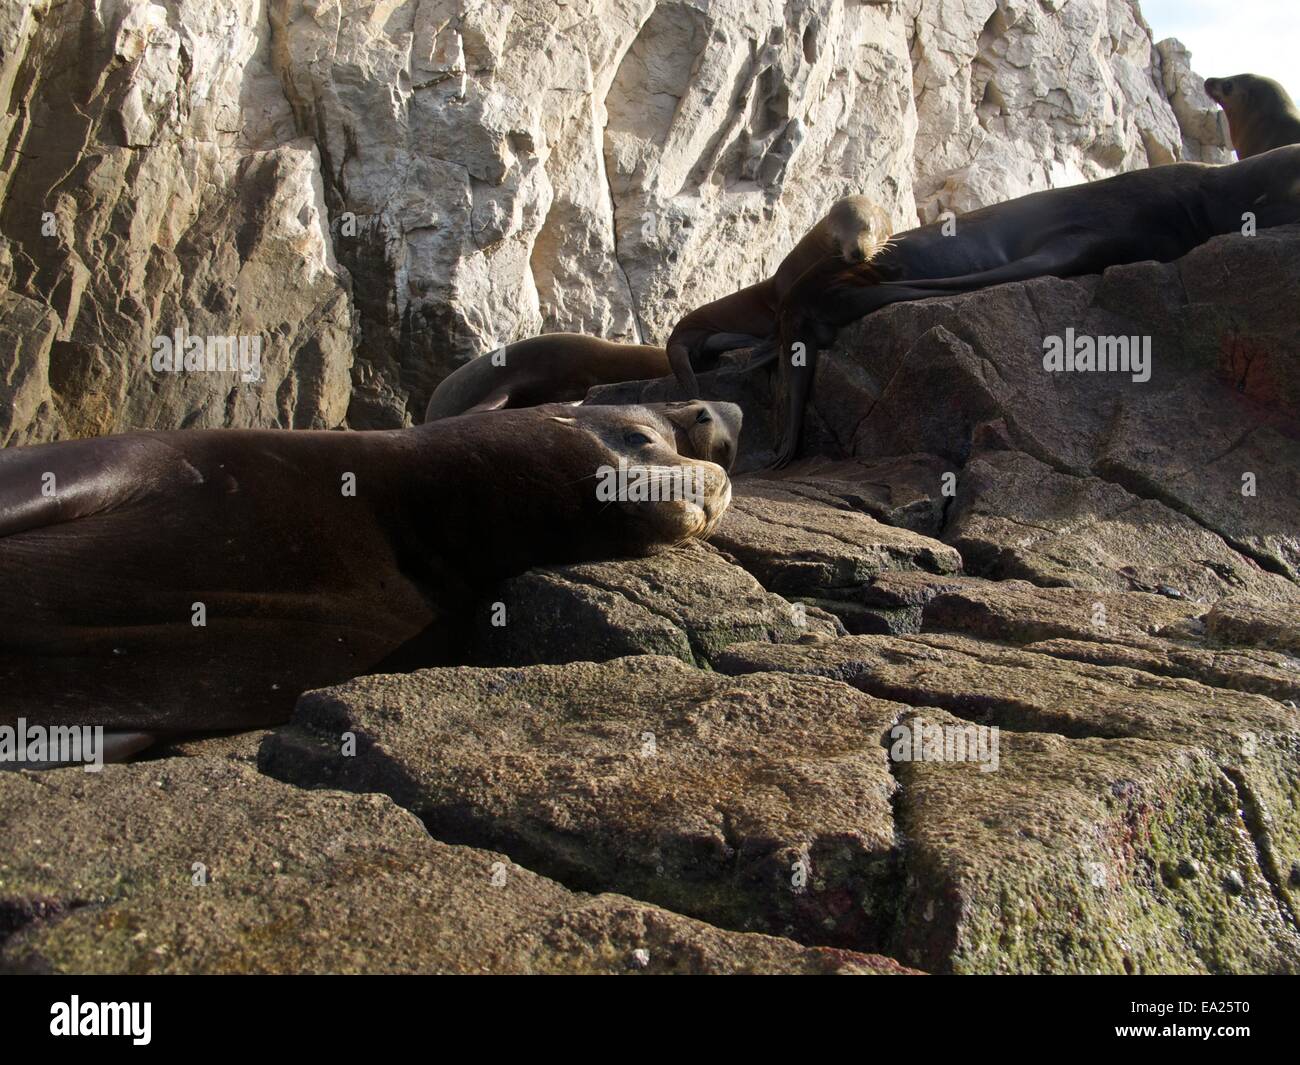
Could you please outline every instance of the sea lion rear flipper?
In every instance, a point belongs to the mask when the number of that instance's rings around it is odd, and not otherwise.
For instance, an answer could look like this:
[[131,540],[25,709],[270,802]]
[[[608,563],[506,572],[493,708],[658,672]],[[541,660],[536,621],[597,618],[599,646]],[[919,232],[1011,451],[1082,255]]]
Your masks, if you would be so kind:
[[1078,262],[1074,255],[1063,255],[1057,251],[1043,251],[988,270],[946,278],[913,279],[901,278],[895,281],[883,282],[884,286],[912,289],[957,292],[973,291],[1005,283],[1023,281],[1045,276],[1067,276],[1080,271],[1083,264]]
[[504,409],[508,407],[511,395],[507,392],[500,392],[491,395],[478,403],[468,408],[464,413],[476,413]]

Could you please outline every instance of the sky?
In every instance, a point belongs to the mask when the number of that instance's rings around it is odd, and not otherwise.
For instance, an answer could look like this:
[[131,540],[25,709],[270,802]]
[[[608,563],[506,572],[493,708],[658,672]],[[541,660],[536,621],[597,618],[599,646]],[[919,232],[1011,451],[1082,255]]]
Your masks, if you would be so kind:
[[1203,77],[1223,77],[1244,73],[1264,75],[1280,81],[1295,101],[1300,102],[1300,0],[1139,0],[1139,5],[1156,41],[1169,37],[1179,38],[1192,52],[1192,69]]

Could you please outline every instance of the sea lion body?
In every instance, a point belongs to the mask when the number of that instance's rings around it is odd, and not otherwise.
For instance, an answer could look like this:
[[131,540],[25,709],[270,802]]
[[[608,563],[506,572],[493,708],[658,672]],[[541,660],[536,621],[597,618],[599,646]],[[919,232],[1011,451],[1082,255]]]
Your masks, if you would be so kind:
[[[1291,146],[1226,166],[1182,162],[1128,173],[1091,183],[1043,191],[976,210],[956,219],[954,232],[942,221],[897,234],[865,268],[801,280],[787,296],[779,313],[778,393],[784,397],[785,426],[775,465],[784,466],[794,457],[819,348],[830,345],[840,328],[890,303],[972,290],[1042,276],[1066,277],[1100,272],[1109,266],[1145,260],[1174,261],[1214,235],[1240,231],[1247,211],[1260,227],[1300,221],[1300,146]],[[804,364],[796,367],[788,355],[803,344]]]
[[889,220],[882,210],[865,196],[849,196],[837,201],[781,262],[773,276],[693,310],[676,324],[666,346],[668,360],[679,383],[692,396],[700,395],[694,367],[709,363],[706,358],[729,350],[760,344],[776,334],[779,308],[789,291],[805,277],[811,285],[820,271],[829,274],[868,262],[883,247],[889,233]]
[[[368,432],[218,430],[142,433],[0,451],[0,571],[7,594],[0,600],[0,722],[91,725],[161,734],[259,726],[285,720],[299,692],[370,672],[417,651],[422,665],[452,660],[474,599],[502,577],[541,564],[645,554],[713,529],[731,496],[724,469],[677,453],[674,424],[657,407],[543,407],[451,419],[407,430]],[[597,498],[598,478],[621,461],[659,472],[693,466],[704,487],[699,500],[619,501]],[[710,408],[734,422],[740,413],[717,403]]]
[[1275,80],[1251,74],[1242,74],[1223,79],[1206,79],[1205,88],[1208,95],[1221,105],[1228,119],[1232,143],[1240,161],[1282,146],[1300,144],[1300,114],[1286,90]]
[[425,422],[476,411],[529,407],[555,402],[580,402],[591,387],[600,384],[660,378],[670,373],[665,349],[648,345],[622,344],[576,333],[555,333],[529,338],[476,358],[453,372],[437,386],[426,408]]

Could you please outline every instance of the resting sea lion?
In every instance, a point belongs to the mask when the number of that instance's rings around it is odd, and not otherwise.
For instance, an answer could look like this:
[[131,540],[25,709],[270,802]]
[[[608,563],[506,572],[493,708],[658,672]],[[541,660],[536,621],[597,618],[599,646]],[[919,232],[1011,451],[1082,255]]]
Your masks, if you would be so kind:
[[1286,145],[1300,144],[1300,113],[1283,87],[1272,79],[1251,74],[1243,74],[1223,79],[1210,78],[1205,80],[1205,88],[1208,95],[1221,105],[1228,119],[1233,146],[1240,160]]
[[741,410],[736,404],[690,400],[653,405],[673,427],[677,450],[682,456],[709,461],[730,472],[738,453],[741,424]]
[[[95,725],[156,735],[264,725],[286,720],[298,693],[417,657],[411,665],[454,661],[468,610],[498,579],[539,564],[642,555],[713,531],[730,500],[729,480],[720,465],[680,456],[674,439],[680,429],[657,406],[552,406],[465,416],[407,430],[363,432],[218,430],[140,433],[3,450],[0,465],[0,724]],[[668,488],[695,485],[657,501],[620,500],[597,492],[622,461]],[[739,424],[739,409],[717,403],[708,407],[728,424]]]
[[[796,454],[805,404],[811,389],[818,349],[831,344],[838,329],[889,303],[977,289],[1040,276],[1063,277],[1101,272],[1108,266],[1145,260],[1173,261],[1215,235],[1241,231],[1244,213],[1251,212],[1258,227],[1300,222],[1300,146],[1288,146],[1230,165],[1179,163],[1125,173],[1096,182],[1038,192],[961,215],[948,236],[942,221],[897,234],[864,269],[843,269],[837,277],[805,277],[789,292],[779,315],[778,395],[784,396],[785,422],[775,465],[784,467]],[[790,356],[796,343],[803,344],[804,365],[795,367]]]
[[839,199],[783,260],[772,277],[693,310],[676,324],[666,346],[668,360],[679,383],[690,396],[700,395],[694,369],[722,352],[758,344],[775,335],[779,305],[792,287],[811,271],[810,283],[815,283],[815,277],[869,262],[885,244],[890,228],[888,216],[866,196],[852,196]]
[[577,333],[552,333],[526,339],[474,359],[454,371],[437,386],[426,408],[425,422],[475,411],[529,407],[552,402],[580,402],[591,387],[601,384],[654,379],[667,376],[670,370],[664,349],[647,345],[616,343]]

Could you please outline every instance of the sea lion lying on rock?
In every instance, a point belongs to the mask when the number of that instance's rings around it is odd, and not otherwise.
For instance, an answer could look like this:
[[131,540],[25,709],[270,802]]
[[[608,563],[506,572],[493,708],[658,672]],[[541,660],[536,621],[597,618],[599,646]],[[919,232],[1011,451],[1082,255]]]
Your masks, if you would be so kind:
[[665,349],[646,345],[616,343],[577,333],[552,333],[521,340],[474,359],[454,371],[437,386],[426,407],[425,422],[470,412],[535,406],[553,402],[580,402],[592,386],[626,381],[649,380],[667,376],[670,370]]
[[679,383],[690,396],[700,395],[694,369],[707,365],[724,351],[757,345],[775,335],[779,308],[787,293],[803,278],[809,286],[817,285],[819,277],[828,277],[847,269],[856,269],[876,256],[890,235],[889,219],[877,205],[862,195],[840,199],[783,260],[772,277],[693,310],[676,323],[666,346],[667,358]]
[[1208,95],[1221,105],[1227,117],[1233,146],[1240,160],[1286,145],[1300,144],[1300,113],[1284,88],[1272,79],[1250,74],[1243,74],[1223,79],[1210,78],[1205,80],[1205,88]]
[[[717,446],[705,428],[739,426],[741,412],[729,404],[694,404],[711,419],[683,430],[662,406],[590,407],[549,406],[465,416],[405,430],[368,432],[221,430],[138,433],[0,451],[0,572],[6,592],[0,603],[0,724],[85,725],[158,734],[262,726],[286,720],[298,693],[411,659],[413,665],[453,661],[471,604],[499,579],[538,565],[643,555],[713,531],[730,501],[730,482],[722,466],[680,454],[678,437]],[[611,489],[621,463],[658,488],[658,500]]]
[[843,270],[833,277],[805,276],[791,290],[780,308],[777,404],[784,407],[784,426],[775,466],[783,467],[795,456],[820,348],[831,345],[840,328],[890,303],[968,291],[1041,276],[1064,277],[1099,273],[1109,266],[1146,260],[1173,261],[1216,235],[1239,232],[1248,213],[1258,228],[1300,222],[1300,146],[1287,146],[1232,164],[1178,163],[1126,173],[1091,183],[1043,191],[969,212],[950,223],[941,221],[894,235],[882,251],[863,267]]

